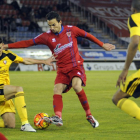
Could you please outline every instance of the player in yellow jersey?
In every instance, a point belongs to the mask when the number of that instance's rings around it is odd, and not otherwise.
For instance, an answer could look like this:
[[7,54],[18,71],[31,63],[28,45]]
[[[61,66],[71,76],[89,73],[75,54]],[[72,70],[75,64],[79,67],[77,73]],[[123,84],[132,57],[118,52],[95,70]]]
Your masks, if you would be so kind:
[[140,50],[140,0],[133,0],[132,3],[131,10],[133,14],[129,17],[128,22],[128,26],[130,33],[130,38],[131,40],[128,47],[128,51],[123,70],[119,76],[116,86],[118,86],[120,87],[118,91],[114,94],[113,99],[112,99],[114,104],[122,110],[131,116],[139,120],[140,120],[140,107],[133,101],[129,99],[128,98],[132,96],[135,98],[136,98],[140,97],[140,69],[135,73],[128,77],[127,76],[129,67],[138,49]]
[[[18,113],[22,123],[21,130],[21,131],[25,131],[36,132],[36,130],[32,128],[33,127],[29,124],[27,116],[27,111],[25,102],[24,97],[24,92],[22,87],[10,85],[9,72],[9,68],[10,66],[13,62],[18,63],[22,63],[27,65],[34,64],[40,64],[53,65],[52,62],[55,61],[56,61],[54,56],[52,56],[49,58],[45,60],[40,60],[28,58],[22,58],[8,50],[3,50],[2,52],[1,48],[3,44],[2,41],[1,37],[0,40],[0,114],[2,118],[1,120],[0,118],[0,127],[4,127],[13,128],[15,127],[15,107],[16,107]],[[15,98],[15,106],[14,105],[12,99],[13,98]]]

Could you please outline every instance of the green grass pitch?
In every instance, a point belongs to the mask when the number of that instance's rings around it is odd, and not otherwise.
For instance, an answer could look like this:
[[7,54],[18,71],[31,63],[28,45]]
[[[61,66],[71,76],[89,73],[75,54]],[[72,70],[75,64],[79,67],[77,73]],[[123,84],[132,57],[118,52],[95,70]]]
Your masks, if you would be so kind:
[[[86,120],[85,113],[81,106],[76,94],[72,89],[67,93],[63,94],[63,110],[62,117],[64,125],[62,127],[58,127],[54,125],[50,125],[47,129],[43,130],[39,130],[35,133],[31,132],[24,132],[20,131],[21,122],[17,113],[16,115],[16,128],[14,129],[4,128],[0,128],[0,132],[4,134],[9,140],[94,140],[138,140],[140,137],[140,121],[133,118],[123,112],[114,105],[111,100],[113,95],[118,88],[115,88],[117,78],[121,71],[86,71],[87,79],[87,85],[84,89],[87,95],[90,106],[91,111],[94,117],[98,120],[100,124],[98,128],[94,129],[91,126]],[[52,72],[46,71],[48,72],[10,72],[11,85],[16,85],[24,87],[26,105],[27,105],[28,114],[28,118],[30,122],[30,124],[34,127],[33,123],[33,119],[36,114],[42,112],[47,112],[50,116],[54,114],[52,102],[53,102],[53,91],[54,83],[56,72]],[[131,98],[131,99],[136,101],[140,106],[140,100]],[[130,74],[136,71],[130,71],[129,74]]]

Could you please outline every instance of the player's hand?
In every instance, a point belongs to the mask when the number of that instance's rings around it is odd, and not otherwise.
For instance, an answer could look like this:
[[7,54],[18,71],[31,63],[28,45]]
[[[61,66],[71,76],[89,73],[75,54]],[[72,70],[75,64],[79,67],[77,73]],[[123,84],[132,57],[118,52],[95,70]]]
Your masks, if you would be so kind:
[[103,49],[107,51],[111,51],[111,50],[115,49],[115,45],[110,44],[108,43],[104,43],[102,47]]
[[128,70],[123,70],[119,76],[118,81],[117,79],[116,87],[119,86],[120,88],[120,86],[121,81],[124,86],[124,82],[125,83],[128,72]]
[[58,56],[54,56],[54,53],[51,57],[46,60],[45,60],[44,64],[47,65],[53,66],[53,65],[52,61],[53,62],[59,61],[55,58]]

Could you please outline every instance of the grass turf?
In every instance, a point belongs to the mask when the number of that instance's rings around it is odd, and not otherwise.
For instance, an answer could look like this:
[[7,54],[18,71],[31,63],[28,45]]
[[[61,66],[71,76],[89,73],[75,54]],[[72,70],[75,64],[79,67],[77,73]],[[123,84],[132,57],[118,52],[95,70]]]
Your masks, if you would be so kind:
[[[99,140],[135,140],[139,139],[140,135],[139,130],[140,122],[126,114],[114,105],[111,100],[114,93],[116,92],[117,88],[115,88],[116,81],[121,71],[86,71],[87,79],[87,85],[84,89],[87,95],[90,106],[91,111],[94,117],[99,121],[100,125],[98,128],[94,129],[91,126],[87,121],[85,117],[85,113],[81,106],[79,101],[75,93],[72,88],[68,93],[63,94],[63,110],[62,117],[64,125],[61,127],[57,127],[51,124],[47,129],[43,130],[39,130],[35,133],[31,132],[24,132],[20,131],[21,122],[17,113],[16,115],[16,128],[14,129],[4,128],[0,128],[0,132],[4,134],[9,140],[55,140],[92,140],[90,139]],[[28,113],[28,117],[30,124],[34,127],[33,123],[33,119],[36,114],[42,112],[47,112],[50,116],[54,114],[53,111],[53,106],[52,104],[53,100],[52,95],[53,97],[53,84],[56,76],[56,72],[46,72],[10,72],[11,85],[15,85],[22,86],[24,89],[25,95],[25,99],[27,106]],[[140,105],[139,100],[140,99],[136,99],[130,98],[135,101]],[[130,74],[135,71],[130,71],[129,75]]]

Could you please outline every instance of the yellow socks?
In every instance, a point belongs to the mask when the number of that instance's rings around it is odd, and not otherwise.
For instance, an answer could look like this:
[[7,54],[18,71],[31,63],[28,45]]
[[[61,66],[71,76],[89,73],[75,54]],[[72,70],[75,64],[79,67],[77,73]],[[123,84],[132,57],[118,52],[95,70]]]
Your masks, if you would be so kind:
[[22,124],[23,125],[27,123],[29,123],[28,120],[27,115],[27,111],[24,97],[24,92],[19,92],[15,94],[15,105],[19,116],[21,120]]
[[0,127],[3,128],[5,127],[3,119],[0,119]]
[[140,120],[140,109],[137,104],[133,101],[129,99],[123,98],[120,100],[119,101],[117,104],[117,108],[118,107],[125,112],[131,116],[139,120]]

